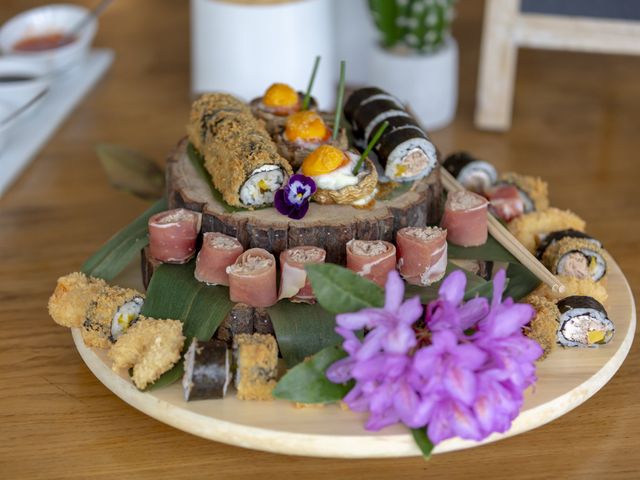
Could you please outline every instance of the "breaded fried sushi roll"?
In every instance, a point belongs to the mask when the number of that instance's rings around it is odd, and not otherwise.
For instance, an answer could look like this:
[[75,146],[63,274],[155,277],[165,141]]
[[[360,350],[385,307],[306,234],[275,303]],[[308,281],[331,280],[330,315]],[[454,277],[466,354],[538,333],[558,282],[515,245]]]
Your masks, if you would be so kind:
[[508,225],[509,230],[530,252],[535,253],[537,246],[543,238],[551,232],[559,230],[571,229],[579,231],[584,231],[587,223],[570,210],[562,210],[552,207],[542,211],[537,211],[522,215],[512,220]]
[[234,354],[236,363],[235,384],[237,391],[237,397],[242,400],[272,400],[272,392],[276,385],[278,356],[278,348],[275,338],[270,335],[256,333],[252,334],[242,334],[234,336]]
[[53,320],[60,325],[67,327],[81,327],[86,317],[86,313],[91,303],[107,285],[102,279],[87,276],[80,272],[74,272],[58,279],[56,287],[48,302],[48,311]]
[[601,247],[598,241],[589,237],[578,237],[566,236],[555,241],[545,248],[541,258],[544,265],[554,274],[575,277],[581,279],[588,278],[596,282],[601,280],[605,276],[607,269],[607,263],[604,255],[604,251]]

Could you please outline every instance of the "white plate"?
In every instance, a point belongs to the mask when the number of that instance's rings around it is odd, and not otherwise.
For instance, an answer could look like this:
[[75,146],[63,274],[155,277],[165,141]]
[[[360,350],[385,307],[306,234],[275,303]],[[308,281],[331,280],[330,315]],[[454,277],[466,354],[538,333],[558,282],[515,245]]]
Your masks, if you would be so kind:
[[[320,408],[296,409],[287,401],[255,402],[237,400],[232,391],[225,399],[184,402],[180,383],[148,393],[139,392],[126,376],[114,373],[104,351],[95,351],[84,346],[79,330],[74,329],[73,336],[77,348],[86,364],[99,380],[124,401],[148,415],[171,426],[202,437],[237,446],[285,454],[324,457],[357,458],[374,458],[416,456],[421,454],[406,429],[397,425],[374,434],[363,429],[364,415],[342,410],[336,404]],[[456,438],[445,441],[436,447],[434,453],[442,453],[477,446],[519,434],[548,423],[582,404],[606,384],[619,368],[628,353],[634,337],[636,318],[634,300],[626,279],[616,263],[608,256],[608,289],[610,296],[607,310],[616,327],[614,339],[604,347],[589,349],[558,349],[538,366],[538,381],[533,389],[526,392],[523,410],[506,434],[494,434],[482,442],[467,441]]]

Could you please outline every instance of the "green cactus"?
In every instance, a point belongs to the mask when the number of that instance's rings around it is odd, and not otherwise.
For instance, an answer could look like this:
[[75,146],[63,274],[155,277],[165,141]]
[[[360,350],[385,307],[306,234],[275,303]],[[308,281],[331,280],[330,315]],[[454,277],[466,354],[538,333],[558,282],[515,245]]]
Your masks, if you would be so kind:
[[455,0],[368,0],[374,21],[381,35],[381,43],[384,48],[391,49],[402,47],[421,53],[428,53],[433,52],[439,48],[449,34],[451,22],[453,18]]

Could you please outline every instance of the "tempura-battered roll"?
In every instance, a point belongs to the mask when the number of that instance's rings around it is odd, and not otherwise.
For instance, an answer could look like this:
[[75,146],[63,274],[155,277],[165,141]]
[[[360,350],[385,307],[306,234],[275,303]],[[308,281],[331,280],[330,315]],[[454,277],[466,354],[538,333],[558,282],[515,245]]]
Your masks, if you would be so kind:
[[184,372],[182,383],[185,401],[208,399],[218,399],[224,397],[231,379],[230,362],[230,356],[225,342],[218,340],[203,341],[193,338],[192,342],[184,356]]
[[148,221],[149,241],[149,252],[151,257],[162,262],[180,264],[188,262],[196,252],[196,242],[200,231],[202,214],[191,210],[179,208],[158,213],[150,217]]
[[529,213],[535,211],[543,211],[549,207],[548,190],[548,184],[538,177],[528,176],[510,172],[503,174],[498,184],[506,183],[515,186],[518,190],[522,200],[524,209],[524,213]]
[[580,279],[589,278],[596,282],[600,280],[605,276],[607,268],[607,264],[604,254],[604,250],[599,246],[599,242],[595,242],[590,238],[579,238],[567,236],[550,244],[544,251],[542,255],[542,263],[553,273],[559,275],[573,276]]
[[235,384],[237,391],[237,397],[242,400],[272,400],[272,392],[276,385],[278,356],[278,348],[275,338],[270,335],[256,333],[252,334],[239,334],[234,337],[234,354],[236,362]]
[[359,275],[383,287],[385,286],[389,272],[395,269],[396,265],[396,247],[391,242],[376,240],[351,240],[346,244],[347,262],[347,267]]
[[530,295],[526,297],[525,301],[534,307],[536,314],[529,324],[523,328],[525,334],[530,338],[536,341],[543,349],[543,355],[539,360],[546,358],[553,350],[557,341],[557,334],[559,325],[560,313],[555,303],[547,298],[535,295]]
[[403,278],[409,283],[416,285],[426,286],[438,281],[444,276],[447,264],[447,231],[437,227],[406,227],[399,230],[396,235],[396,242],[398,250],[398,269]]
[[565,286],[566,290],[561,294],[550,287],[544,282],[531,293],[533,294],[544,297],[555,302],[566,296],[588,296],[593,298],[602,304],[606,304],[608,297],[607,291],[602,282],[598,283],[594,282],[591,278],[578,278],[571,276],[561,275],[557,275],[558,280]]
[[208,137],[212,132],[214,127],[221,117],[243,113],[246,115],[251,115],[251,108],[239,99],[230,95],[222,93],[205,94],[192,103],[188,130],[189,140],[197,150],[203,153],[205,144],[207,143]]
[[226,270],[230,265],[234,264],[238,257],[245,250],[236,238],[217,232],[208,232],[203,234],[203,239],[202,246],[197,256],[194,276],[199,281],[211,285],[229,285],[228,275]]
[[483,245],[487,241],[488,235],[488,216],[487,207],[488,203],[486,199],[474,193],[463,190],[462,191],[450,192],[447,197],[443,216],[440,223],[441,227],[447,230],[447,237],[450,242],[458,245],[466,247]]
[[581,231],[569,228],[569,229],[560,230],[551,232],[543,236],[535,252],[535,257],[541,260],[544,253],[551,245],[560,240],[567,238],[585,239],[593,243],[596,248],[603,248],[602,244],[600,241]]
[[102,279],[87,276],[80,272],[74,272],[58,279],[56,287],[48,302],[48,311],[53,320],[60,325],[67,327],[81,327],[86,317],[86,313],[91,303],[107,285]]
[[276,271],[276,264],[274,256],[264,249],[254,248],[246,251],[238,257],[235,263],[226,269],[229,276],[230,298],[232,302],[244,303],[253,307],[267,307],[273,305],[277,302]]
[[560,312],[560,325],[558,331],[558,343],[566,347],[595,347],[609,342],[613,337],[615,330],[613,322],[609,319],[604,306],[591,297],[581,296],[570,296],[558,302],[557,306]]
[[586,222],[571,211],[567,210],[561,210],[551,207],[543,211],[537,211],[522,215],[512,220],[508,225],[509,230],[530,252],[534,253],[541,238],[554,231],[569,229],[584,231],[586,226]]
[[467,189],[476,193],[483,194],[496,183],[498,176],[497,172],[494,166],[488,162],[476,158],[466,152],[457,152],[448,156],[443,163],[444,168],[448,171]]
[[86,312],[86,317],[82,325],[82,337],[86,345],[101,348],[107,348],[119,338],[137,320],[145,299],[144,295],[136,290],[113,286],[105,286],[90,304]]
[[281,277],[279,299],[288,298],[293,302],[310,303],[315,303],[316,299],[305,269],[305,265],[324,263],[326,255],[326,251],[322,248],[311,246],[299,246],[283,251],[280,255],[280,259]]

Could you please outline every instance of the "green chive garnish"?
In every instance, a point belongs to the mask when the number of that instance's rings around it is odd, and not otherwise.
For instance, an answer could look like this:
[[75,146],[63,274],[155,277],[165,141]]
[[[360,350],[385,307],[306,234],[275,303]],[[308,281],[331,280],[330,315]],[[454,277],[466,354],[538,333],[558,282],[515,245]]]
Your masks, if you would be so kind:
[[317,71],[321,58],[320,56],[316,56],[313,69],[303,101],[302,110],[306,110],[308,109],[311,96],[311,93]]
[[346,63],[343,59],[340,64],[340,77],[338,89],[338,93],[333,129],[332,138],[333,142],[337,140],[340,126],[340,122],[342,114],[343,102],[344,97],[345,79],[345,75]]
[[360,157],[355,167],[352,174],[357,175],[364,161],[368,155],[378,142],[380,138],[386,129],[389,125],[389,122],[385,120],[381,126],[377,129],[375,134]]

